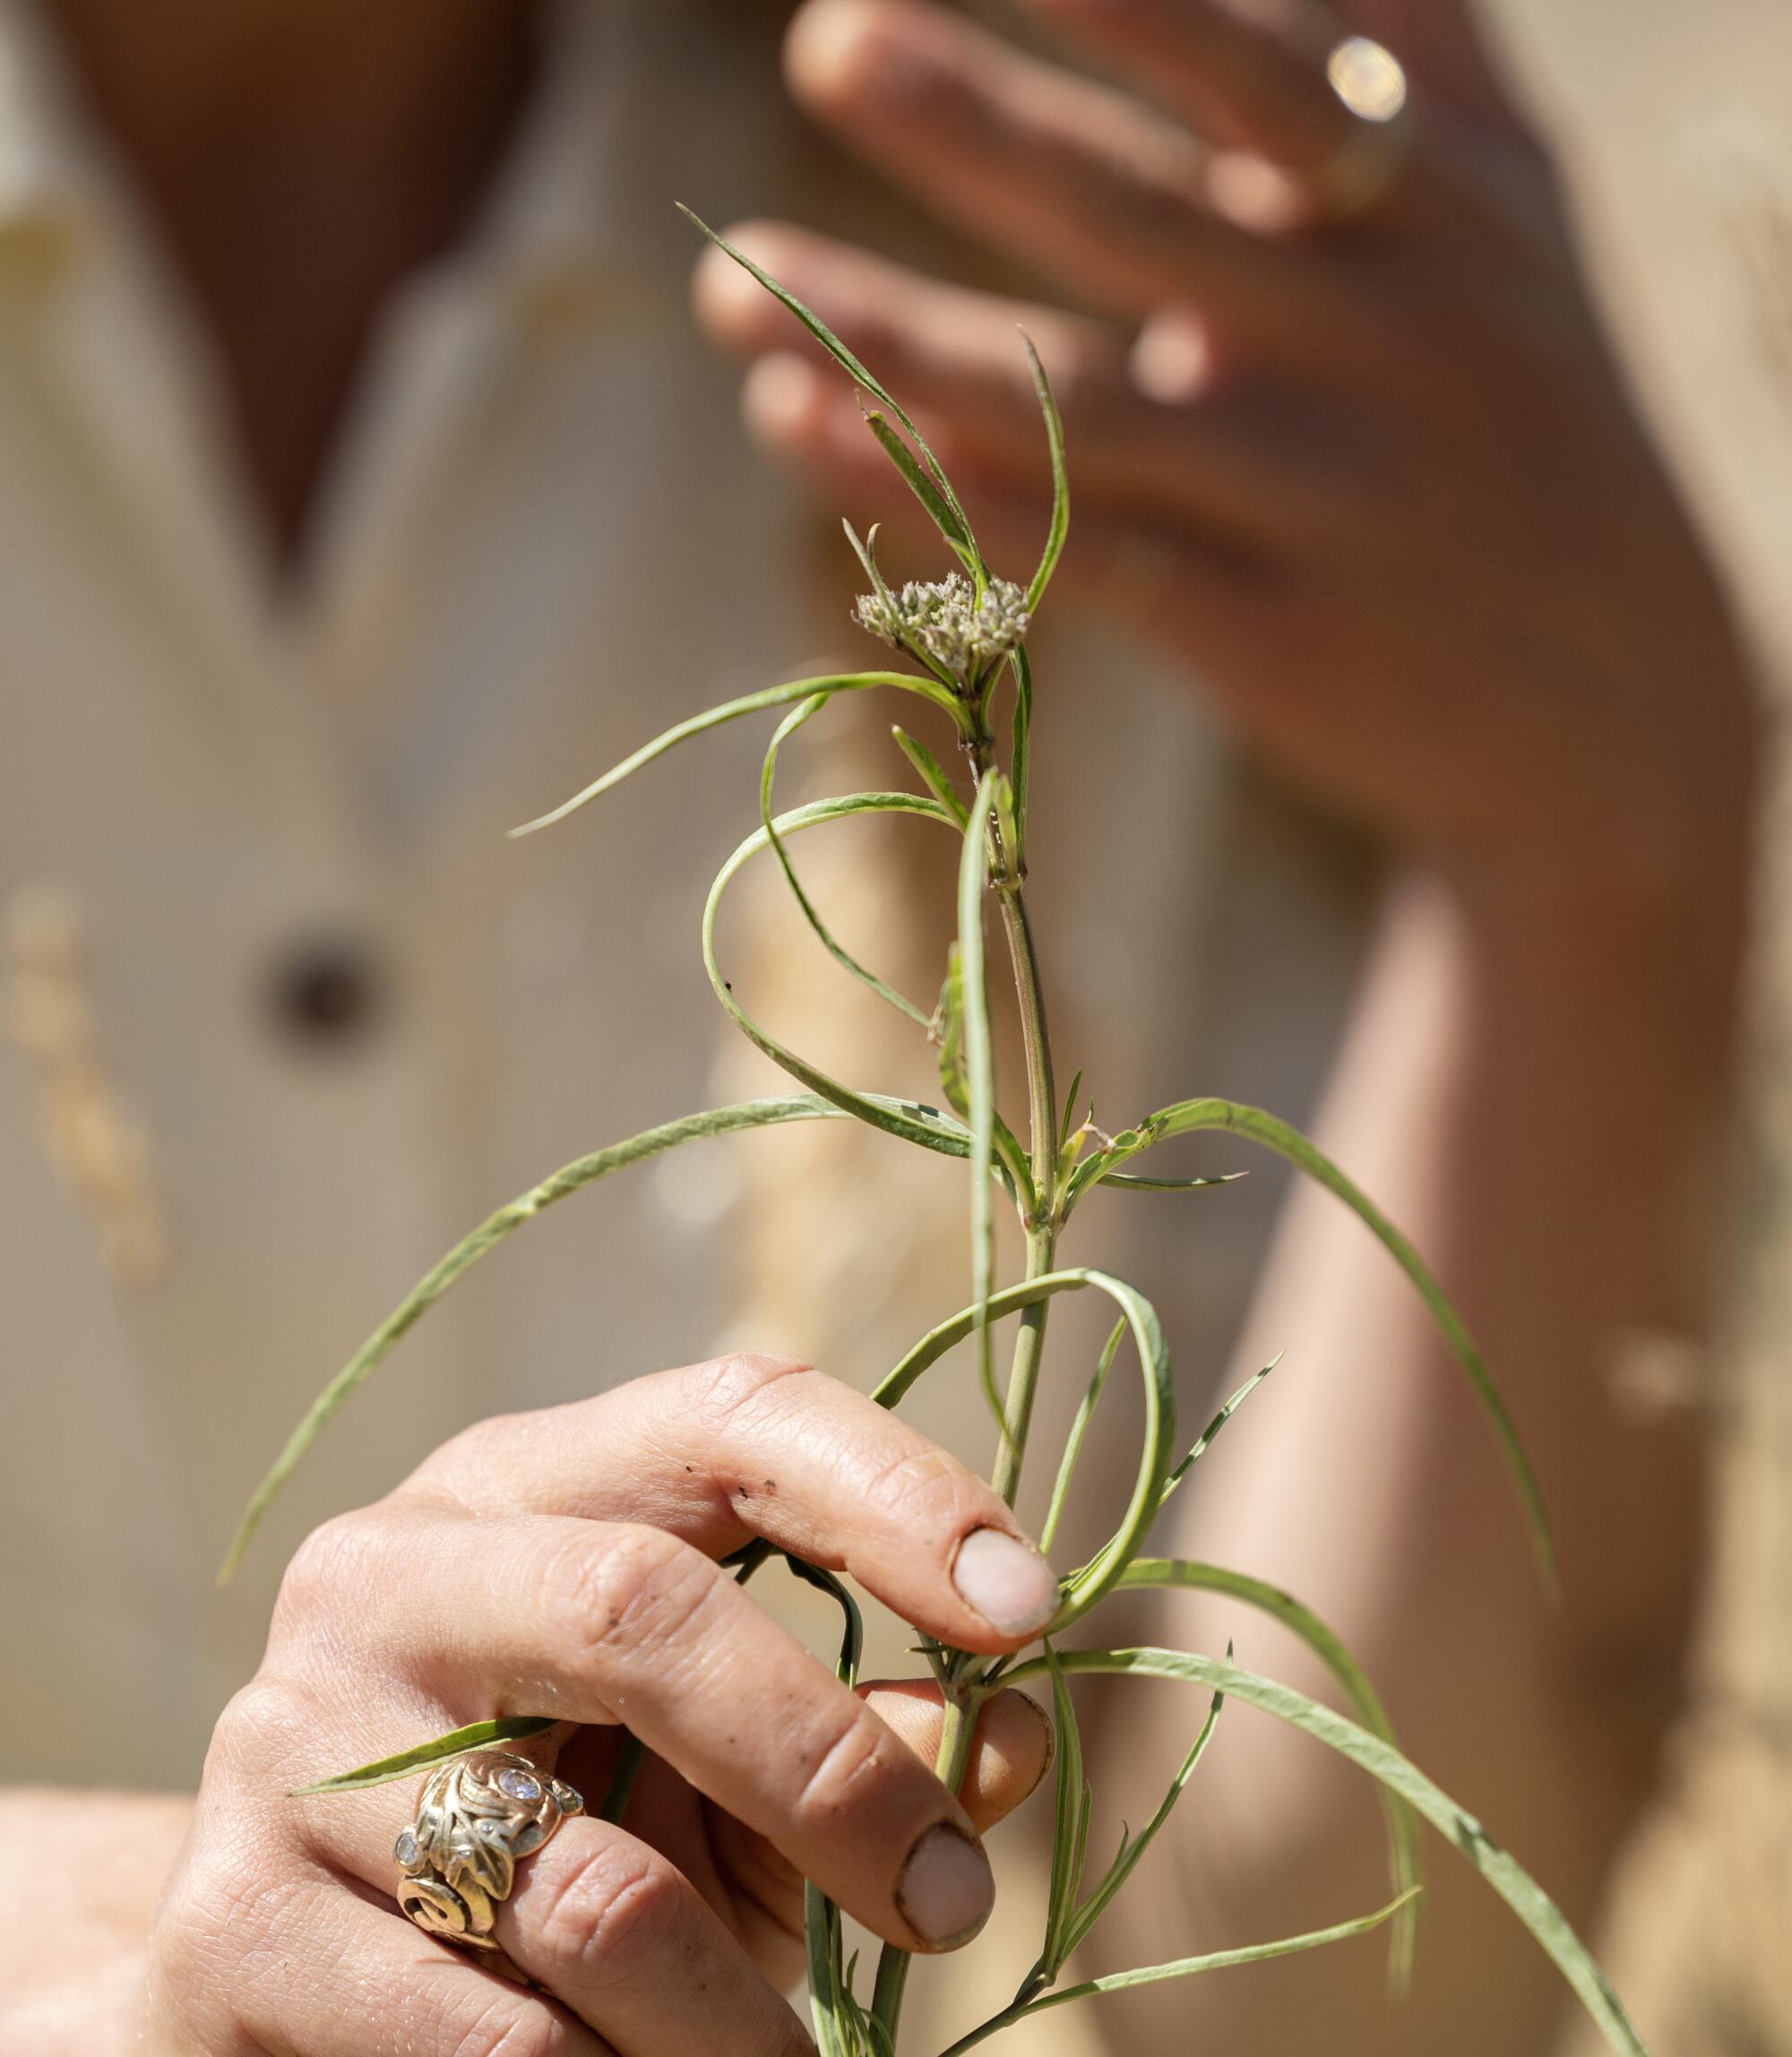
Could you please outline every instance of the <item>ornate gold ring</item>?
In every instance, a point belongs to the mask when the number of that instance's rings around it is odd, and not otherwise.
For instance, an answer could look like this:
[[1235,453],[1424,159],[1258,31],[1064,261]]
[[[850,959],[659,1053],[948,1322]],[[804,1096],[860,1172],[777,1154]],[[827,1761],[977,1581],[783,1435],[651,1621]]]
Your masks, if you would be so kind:
[[401,1874],[398,1904],[418,1926],[444,1940],[495,1953],[500,1948],[493,1934],[496,1907],[513,1890],[517,1863],[547,1845],[566,1818],[582,1812],[583,1800],[576,1791],[521,1756],[501,1751],[477,1751],[448,1760],[431,1773],[423,1788],[416,1820],[395,1839],[394,1855]]

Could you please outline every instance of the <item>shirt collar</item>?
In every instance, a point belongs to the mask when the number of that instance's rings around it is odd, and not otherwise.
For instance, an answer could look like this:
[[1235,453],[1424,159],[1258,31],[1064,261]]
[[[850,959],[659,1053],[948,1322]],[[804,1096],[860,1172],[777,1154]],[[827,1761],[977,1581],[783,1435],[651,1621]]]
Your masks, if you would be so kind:
[[[608,47],[633,0],[555,0],[544,11],[545,60],[537,95],[473,229],[442,265],[482,290],[513,291],[527,305],[543,298],[577,299],[576,283],[607,272],[603,138],[607,105],[620,87]],[[92,235],[129,233],[131,202],[102,135],[97,134],[55,30],[27,0],[0,0],[0,271],[49,272],[47,256],[65,257]]]

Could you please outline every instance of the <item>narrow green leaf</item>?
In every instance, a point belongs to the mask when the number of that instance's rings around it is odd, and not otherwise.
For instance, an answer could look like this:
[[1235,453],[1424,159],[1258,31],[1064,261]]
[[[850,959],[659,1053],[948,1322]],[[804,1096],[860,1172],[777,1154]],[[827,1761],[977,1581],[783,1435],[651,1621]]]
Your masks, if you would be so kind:
[[1060,1149],[1066,1148],[1070,1139],[1075,1107],[1084,1076],[1083,1071],[1080,1068],[1074,1075],[1065,1100],[1059,1137]]
[[[1079,1887],[1085,1872],[1089,1834],[1092,1812],[1092,1787],[1086,1776],[1082,1782],[1077,1805],[1074,1832],[1072,1847],[1072,1861],[1069,1871],[1073,1881]],[[1065,1943],[1065,1954],[1070,1946]]]
[[845,1998],[840,1911],[813,1881],[807,1881],[804,1896],[807,1982],[812,2014],[815,2027],[818,2057],[861,2057],[852,2046],[846,2018],[849,2012]]
[[[1175,1393],[1168,1351],[1159,1319],[1150,1302],[1127,1282],[1091,1268],[1069,1268],[991,1294],[986,1309],[990,1322],[1064,1291],[1094,1287],[1114,1301],[1125,1317],[1140,1362],[1145,1404],[1145,1429],[1139,1471],[1127,1509],[1108,1544],[1067,1583],[1064,1606],[1049,1629],[1054,1635],[1084,1614],[1111,1589],[1141,1547],[1157,1511],[1175,1438]],[[976,1328],[979,1309],[974,1304],[927,1331],[870,1396],[885,1407],[895,1407],[922,1374]]]
[[1066,1937],[1065,1954],[1074,1952],[1112,1904],[1152,1842],[1167,1821],[1213,1736],[1224,1702],[1223,1692],[1213,1693],[1208,1715],[1155,1814],[1136,1839],[1129,1838],[1123,1829],[1121,1846],[1108,1872],[1075,1914]]
[[836,962],[878,997],[924,1030],[929,1027],[927,1016],[849,952],[827,926],[802,885],[772,814],[771,797],[779,754],[784,742],[829,704],[831,693],[821,691],[797,705],[780,723],[769,743],[762,762],[760,792],[761,822],[789,888],[812,931]]
[[1066,1681],[1049,1642],[1042,1660],[1051,1683],[1055,1743],[1055,1825],[1045,1937],[1040,1964],[1047,1978],[1055,1976],[1069,1949],[1064,1940],[1074,1915],[1080,1889],[1088,1812],[1080,1728]]
[[952,503],[879,410],[872,409],[864,416],[868,428],[968,572],[977,578],[981,570],[981,558],[962,512]]
[[852,351],[814,314],[771,276],[682,203],[675,203],[702,233],[736,262],[781,303],[864,391],[882,403],[911,437],[948,507],[957,517],[963,534],[969,538],[970,528],[949,479],[915,425],[896,400]]
[[[269,1506],[337,1412],[407,1332],[461,1277],[513,1232],[557,1201],[615,1172],[695,1140],[795,1121],[840,1118],[845,1111],[819,1096],[806,1094],[757,1100],[682,1117],[575,1160],[490,1216],[434,1266],[319,1394],[252,1496],[218,1576],[220,1586],[232,1577]],[[968,1155],[969,1142],[962,1131],[935,1115],[941,1127],[930,1147],[957,1156]],[[918,1123],[923,1115],[892,1100],[888,1109]]]
[[892,725],[892,734],[899,748],[921,778],[932,796],[951,812],[961,831],[969,818],[965,804],[953,787],[949,774],[935,755],[925,744],[898,725]]
[[469,1751],[544,1734],[560,1724],[556,1717],[506,1717],[468,1725],[431,1741],[346,1773],[332,1776],[295,1789],[290,1797],[302,1798],[357,1791],[408,1777],[420,1769]]
[[1018,868],[1019,831],[1013,806],[1013,789],[1006,778],[997,778],[993,795],[996,849],[1002,863],[1001,876],[1005,882],[1018,882],[1021,875]]
[[[861,2057],[866,2048],[862,2012],[853,1993],[851,1971],[842,1967],[842,1928],[840,1909],[811,1881],[805,1889],[805,1926],[812,2012],[816,2025],[818,2048],[824,2057]],[[791,1574],[834,1599],[842,1613],[842,1640],[835,1674],[846,1685],[856,1686],[863,1647],[862,1614],[849,1589],[830,1572],[787,1552],[780,1552]]]
[[1041,360],[1030,338],[1021,330],[1021,340],[1026,351],[1047,435],[1053,481],[1053,503],[1047,538],[1040,562],[1028,590],[1029,613],[1036,611],[1043,598],[1062,553],[1067,532],[1069,518],[1069,489],[1062,419]]
[[561,805],[509,832],[513,838],[523,837],[564,820],[684,741],[729,722],[776,707],[806,700],[815,693],[866,691],[884,687],[914,693],[944,710],[959,726],[965,719],[959,699],[930,677],[890,670],[825,676],[788,682],[725,702],[678,723],[630,755]]
[[[938,1072],[947,1103],[961,1118],[969,1121],[971,1110],[963,1044],[963,984],[959,944],[955,939],[948,946],[948,968],[935,1020],[929,1026],[935,1038]],[[993,1141],[996,1155],[1008,1172],[1011,1189],[1020,1195],[1023,1210],[1030,1210],[1035,1196],[1030,1158],[997,1109],[993,1115]],[[997,1420],[1004,1419],[997,1394]]]
[[1222,1175],[1165,1179],[1120,1173],[1113,1174],[1098,1182],[1104,1186],[1123,1190],[1162,1192],[1184,1192],[1226,1185],[1247,1177],[1247,1173],[1240,1172]]
[[[1499,1894],[1555,1965],[1612,2047],[1624,2057],[1647,2057],[1646,2048],[1612,1987],[1555,1903],[1478,1822],[1391,1744],[1290,1687],[1199,1655],[1159,1649],[1058,1652],[1057,1658],[1066,1674],[1087,1672],[1154,1676],[1197,1683],[1252,1705],[1308,1734],[1391,1788],[1435,1827]],[[1006,1674],[1009,1684],[1047,1674],[1044,1660],[1029,1660]]]
[[864,1636],[862,1614],[849,1589],[835,1575],[785,1550],[780,1554],[792,1575],[829,1597],[840,1608],[843,1620],[841,1648],[836,1665],[836,1676],[848,1686],[856,1686],[863,1654]]
[[1125,1313],[1140,1361],[1145,1400],[1145,1424],[1140,1467],[1131,1501],[1114,1535],[1094,1559],[1067,1581],[1064,1605],[1052,1626],[1056,1634],[1092,1608],[1117,1583],[1126,1566],[1140,1551],[1159,1508],[1175,1437],[1175,1396],[1168,1347],[1155,1310],[1133,1287],[1104,1274],[1091,1273],[1090,1281],[1108,1293]]
[[1041,1552],[1049,1554],[1056,1535],[1086,1433],[1098,1406],[1117,1351],[1128,1328],[1124,1314],[1114,1325],[1098,1356],[1097,1365],[1069,1431],[1039,1539]]
[[960,2057],[995,2035],[1038,2013],[1066,2004],[1139,1985],[1271,1959],[1348,1940],[1367,1932],[1398,1914],[1404,1903],[1396,1901],[1367,1916],[1320,1930],[1264,1944],[1246,1946],[1107,1975],[1009,2007],[952,2044],[941,2057]]
[[1013,865],[1016,874],[1024,878],[1027,869],[1026,853],[1030,783],[1030,732],[1033,696],[1032,676],[1030,658],[1023,643],[1012,651],[1009,661],[1015,685],[1015,700],[1012,716],[1010,771],[1017,830]]
[[937,1014],[938,1031],[937,1052],[939,1077],[948,1104],[960,1117],[969,1123],[970,1113],[969,1091],[964,1060],[964,1014],[962,968],[960,944],[955,938],[948,944],[947,968]]
[[891,591],[875,560],[875,541],[880,524],[872,523],[864,540],[858,537],[850,521],[842,517],[842,528],[876,596],[887,603],[891,598]]
[[[1337,1633],[1292,1595],[1262,1580],[1203,1562],[1179,1559],[1140,1558],[1128,1566],[1117,1589],[1196,1589],[1219,1593],[1256,1609],[1292,1631],[1315,1654],[1340,1686],[1360,1724],[1391,1747],[1399,1748],[1396,1735],[1383,1704],[1366,1672]],[[1388,1830],[1391,1875],[1395,1890],[1405,1897],[1423,1882],[1423,1857],[1417,1817],[1409,1803],[1393,1790],[1378,1787]],[[1391,1947],[1391,1976],[1396,1990],[1403,1989],[1409,1976],[1417,1934],[1418,1906],[1413,1901],[1397,1921]]]
[[1346,1941],[1369,1932],[1398,1915],[1411,1901],[1410,1893],[1367,1915],[1323,1929],[1255,1946],[1245,1946],[1110,1975],[1042,1996],[1029,2004],[1023,2011],[1028,2017],[1081,2000],[1149,1984],[1279,1958]]
[[971,1274],[979,1375],[1005,1440],[1009,1433],[995,1381],[988,1307],[993,1285],[995,1245],[991,1183],[994,1161],[995,1084],[985,951],[984,900],[987,885],[987,824],[1001,774],[990,771],[979,783],[962,840],[958,888],[957,973],[963,1022],[963,1072],[969,1105]]
[[1227,1399],[1187,1454],[1170,1474],[1166,1482],[1159,1503],[1160,1507],[1166,1503],[1188,1473],[1211,1446],[1218,1435],[1238,1408],[1279,1364],[1281,1358],[1279,1355],[1263,1366]]
[[1222,1098],[1205,1097],[1177,1103],[1153,1115],[1137,1128],[1115,1139],[1115,1149],[1086,1160],[1073,1178],[1070,1201],[1156,1143],[1179,1134],[1216,1130],[1240,1133],[1279,1154],[1342,1201],[1379,1240],[1420,1295],[1440,1333],[1469,1382],[1496,1439],[1526,1518],[1544,1580],[1553,1593],[1557,1588],[1555,1559],[1550,1526],[1536,1478],[1506,1403],[1466,1327],[1410,1241],[1348,1177],[1305,1135],[1263,1110]]
[[[974,1305],[965,1308],[923,1336],[870,1395],[880,1407],[896,1407],[924,1373],[972,1332],[978,1309]],[[995,1321],[1063,1291],[1081,1289],[1098,1283],[1098,1275],[1081,1268],[1055,1271],[993,1293],[987,1304],[988,1320]]]
[[[768,847],[769,839],[762,826],[744,840],[730,856],[712,884],[702,915],[702,944],[704,963],[718,999],[737,1028],[774,1063],[836,1106],[866,1124],[943,1154],[969,1157],[972,1140],[963,1126],[935,1109],[859,1092],[829,1075],[780,1041],[744,1010],[721,971],[717,957],[715,932],[719,906],[728,886],[747,861]],[[911,814],[952,826],[950,815],[937,803],[909,793],[864,793],[815,802],[780,815],[775,823],[779,834],[787,837],[863,813],[891,813]]]

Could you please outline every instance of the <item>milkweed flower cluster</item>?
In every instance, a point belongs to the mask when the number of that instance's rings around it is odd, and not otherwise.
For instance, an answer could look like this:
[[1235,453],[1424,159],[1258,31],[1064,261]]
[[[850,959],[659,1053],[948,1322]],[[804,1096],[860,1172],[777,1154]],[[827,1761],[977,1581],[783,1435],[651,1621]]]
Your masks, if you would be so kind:
[[1026,594],[1021,587],[1006,580],[990,579],[980,597],[964,574],[955,572],[936,581],[906,583],[899,592],[885,589],[858,597],[853,615],[860,626],[893,646],[906,650],[963,686],[972,685],[1020,645],[1030,624]]

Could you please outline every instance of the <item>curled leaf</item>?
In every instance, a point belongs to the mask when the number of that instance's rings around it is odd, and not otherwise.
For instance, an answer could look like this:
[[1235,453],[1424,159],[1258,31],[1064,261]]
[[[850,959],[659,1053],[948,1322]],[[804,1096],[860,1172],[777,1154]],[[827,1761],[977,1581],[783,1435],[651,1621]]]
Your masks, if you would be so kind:
[[1542,1576],[1552,1593],[1557,1586],[1553,1536],[1538,1485],[1506,1402],[1465,1325],[1411,1242],[1345,1173],[1312,1141],[1289,1124],[1259,1108],[1216,1097],[1178,1102],[1113,1140],[1113,1147],[1080,1165],[1071,1182],[1070,1203],[1137,1156],[1169,1137],[1203,1131],[1225,1131],[1243,1134],[1282,1157],[1342,1201],[1380,1242],[1411,1282],[1473,1390],[1496,1441],[1521,1505]]
[[[1611,1986],[1553,1899],[1477,1820],[1391,1744],[1292,1688],[1193,1652],[1143,1649],[1058,1652],[1058,1660],[1066,1673],[1088,1672],[1157,1677],[1200,1684],[1258,1708],[1313,1736],[1387,1786],[1429,1821],[1504,1900],[1552,1960],[1619,2057],[1647,2057],[1646,2047]],[[1043,1659],[1021,1665],[1007,1674],[1007,1683],[1046,1674]]]

